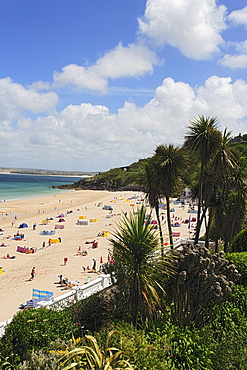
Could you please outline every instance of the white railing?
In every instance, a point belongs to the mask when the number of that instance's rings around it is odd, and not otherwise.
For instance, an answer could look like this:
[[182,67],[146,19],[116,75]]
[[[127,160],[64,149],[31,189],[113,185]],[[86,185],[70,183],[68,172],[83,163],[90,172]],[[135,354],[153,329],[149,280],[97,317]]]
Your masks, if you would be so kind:
[[[76,301],[84,299],[112,285],[110,275],[102,274],[96,279],[82,286],[75,286],[69,291],[60,296],[50,300],[51,301],[41,301],[37,302],[37,308],[43,307],[48,308],[54,307],[56,309],[61,309],[67,306],[76,302]],[[4,334],[6,327],[12,320],[12,317],[4,322],[0,322],[0,338]]]

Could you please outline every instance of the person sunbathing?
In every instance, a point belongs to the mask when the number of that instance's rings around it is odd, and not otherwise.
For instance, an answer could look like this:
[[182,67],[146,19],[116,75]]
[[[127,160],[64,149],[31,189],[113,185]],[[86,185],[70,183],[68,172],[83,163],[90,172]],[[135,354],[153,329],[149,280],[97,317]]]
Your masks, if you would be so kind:
[[17,257],[13,256],[9,255],[11,254],[8,254],[2,258],[5,259],[14,259]]
[[69,281],[67,277],[62,279],[62,274],[61,276],[60,283],[61,287],[67,287],[70,282]]
[[1,247],[7,247],[8,245],[9,244],[5,244],[3,241],[1,244]]
[[94,269],[90,269],[90,268],[88,265],[85,272],[90,273],[94,273],[97,271]]

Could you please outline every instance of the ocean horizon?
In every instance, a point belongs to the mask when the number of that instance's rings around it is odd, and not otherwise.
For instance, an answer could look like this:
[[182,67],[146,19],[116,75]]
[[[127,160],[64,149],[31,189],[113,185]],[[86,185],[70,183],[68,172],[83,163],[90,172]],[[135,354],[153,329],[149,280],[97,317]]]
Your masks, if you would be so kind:
[[62,189],[52,188],[52,186],[58,186],[63,185],[72,184],[85,177],[46,175],[14,174],[10,174],[0,173],[0,200],[1,202],[13,200],[27,199],[56,194],[69,191]]

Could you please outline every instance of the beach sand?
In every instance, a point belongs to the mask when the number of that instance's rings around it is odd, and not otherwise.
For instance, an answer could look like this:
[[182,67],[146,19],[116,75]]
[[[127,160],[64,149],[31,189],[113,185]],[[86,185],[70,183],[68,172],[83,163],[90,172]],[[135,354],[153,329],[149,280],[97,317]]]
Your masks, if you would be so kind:
[[[97,271],[101,261],[107,262],[110,246],[108,238],[97,235],[103,231],[113,232],[123,213],[128,212],[139,207],[144,194],[136,192],[115,192],[82,190],[80,191],[70,191],[40,198],[0,202],[0,226],[4,231],[0,237],[0,245],[3,243],[9,245],[0,247],[0,265],[4,271],[0,276],[0,298],[1,302],[0,323],[12,317],[19,310],[19,306],[32,298],[32,289],[47,290],[53,292],[55,297],[64,293],[57,283],[61,274],[71,281],[78,281],[82,286],[90,275],[92,280],[98,278],[98,273],[88,273],[82,271],[82,266],[92,268],[94,258],[96,262]],[[188,205],[183,209],[178,205],[174,205],[175,212],[171,216],[175,219],[188,219]],[[180,232],[181,237],[188,238],[189,234],[188,226],[182,223],[182,227],[174,227],[173,232]],[[36,248],[37,253],[27,254],[17,252],[17,246]],[[55,229],[55,225],[64,225],[64,229],[57,229],[55,236],[39,235],[43,231],[50,231]],[[61,243],[48,245],[49,238],[61,238]],[[88,225],[76,225],[80,216],[87,217],[82,221],[88,221]],[[25,234],[22,241],[12,239],[17,232]],[[167,236],[165,220],[165,210],[161,210],[161,215],[163,219],[164,228],[163,232]],[[98,240],[98,247],[94,250],[91,243],[85,244],[94,240]],[[36,274],[33,280],[29,280],[31,275],[31,270],[35,266]],[[113,211],[103,210],[103,205],[109,205],[113,206]],[[64,222],[58,222],[58,214],[64,214]],[[5,259],[6,254],[15,255],[15,259]],[[18,228],[24,221],[29,228]],[[41,222],[48,218],[53,218],[46,225]],[[81,255],[81,250],[88,251],[86,256]],[[64,257],[68,260],[65,266]],[[41,247],[45,241],[45,248]],[[38,225],[33,229],[35,223]]]

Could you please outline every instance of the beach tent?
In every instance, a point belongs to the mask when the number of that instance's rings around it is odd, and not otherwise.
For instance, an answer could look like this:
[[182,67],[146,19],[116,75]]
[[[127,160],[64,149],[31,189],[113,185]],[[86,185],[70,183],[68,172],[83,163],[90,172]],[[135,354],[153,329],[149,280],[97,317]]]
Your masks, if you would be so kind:
[[29,226],[25,223],[21,223],[23,224],[20,224],[19,228],[27,228]]
[[53,238],[49,239],[49,242],[50,244],[61,243],[61,238],[60,237],[58,238]]
[[109,205],[104,205],[102,209],[105,210],[113,210],[113,207]]
[[64,225],[55,225],[55,229],[64,229]]
[[160,209],[162,209],[166,210],[167,209],[167,205],[163,203],[160,203],[159,206]]
[[54,235],[56,231],[54,230],[49,231],[43,230],[45,231],[41,231],[40,234],[41,235]]
[[88,225],[88,221],[86,220],[77,220],[76,225]]
[[60,222],[65,222],[65,219],[63,218],[61,218],[57,221]]

